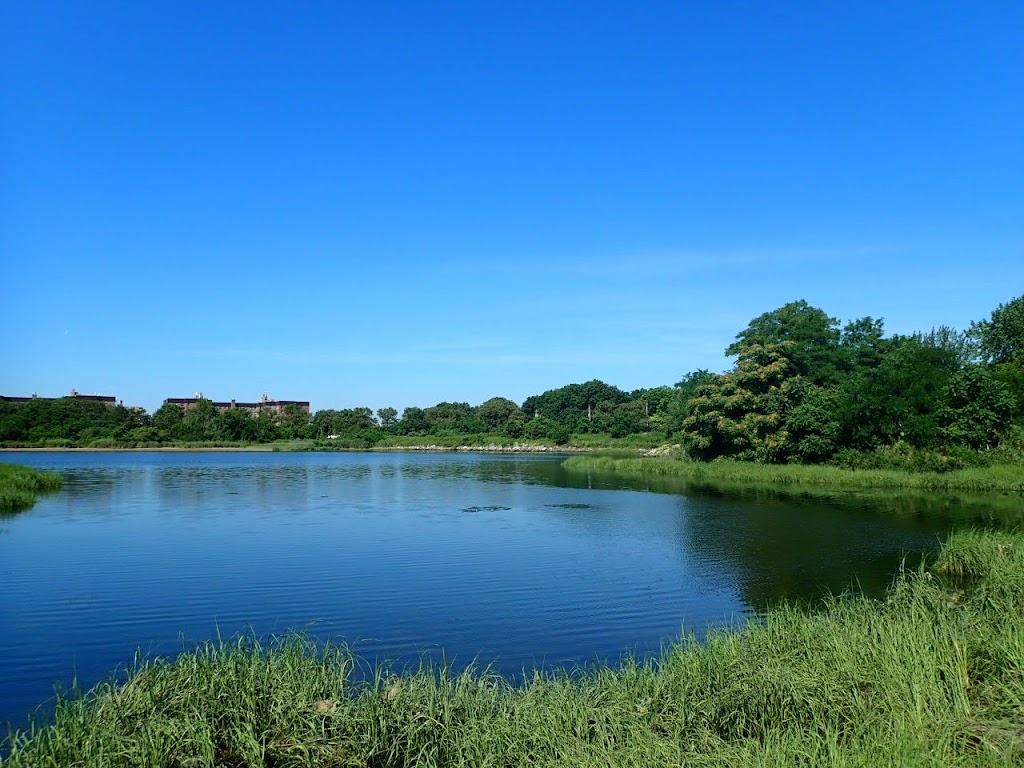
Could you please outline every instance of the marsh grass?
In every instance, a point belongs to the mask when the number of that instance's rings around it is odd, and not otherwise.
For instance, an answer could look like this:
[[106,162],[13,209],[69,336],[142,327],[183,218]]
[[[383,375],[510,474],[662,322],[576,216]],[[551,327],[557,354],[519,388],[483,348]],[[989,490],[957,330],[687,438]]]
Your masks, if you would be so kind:
[[63,482],[61,476],[55,473],[36,470],[16,464],[0,463],[0,514],[17,512],[32,506],[40,494],[55,491],[61,488]]
[[1020,765],[1024,752],[1024,534],[954,533],[931,568],[901,572],[884,602],[858,597],[831,598],[815,611],[791,606],[775,609],[742,628],[712,633],[700,643],[688,636],[664,648],[659,658],[565,672],[533,672],[517,685],[484,669],[461,671],[427,665],[407,674],[358,675],[358,662],[344,646],[318,646],[297,635],[263,645],[249,637],[203,645],[172,660],[139,660],[116,682],[106,683],[83,695],[59,698],[51,725],[10,735],[5,766],[263,766],[563,766]]
[[849,488],[901,489],[927,491],[1024,494],[1024,465],[1004,465],[963,469],[946,472],[912,472],[893,470],[846,469],[819,465],[770,465],[729,460],[701,462],[675,458],[655,458],[587,456],[576,456],[565,461],[566,468],[579,471],[608,472],[677,477],[696,482],[727,482],[751,484],[822,486]]

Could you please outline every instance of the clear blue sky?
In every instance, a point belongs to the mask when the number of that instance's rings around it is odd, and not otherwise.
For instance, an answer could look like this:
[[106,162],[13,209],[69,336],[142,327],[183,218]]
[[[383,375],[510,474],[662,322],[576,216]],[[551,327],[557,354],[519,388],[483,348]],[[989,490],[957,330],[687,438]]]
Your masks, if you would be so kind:
[[0,5],[0,325],[0,393],[57,396],[71,391],[110,394],[153,411],[167,396],[309,399],[315,409],[421,405],[504,396],[518,401],[551,388],[596,377],[626,389],[673,383],[690,369],[726,370],[724,348],[754,316],[800,297],[840,318],[883,317],[890,334],[947,325],[962,328],[1024,291],[1024,2],[482,2],[446,3],[59,2],[11,0]]

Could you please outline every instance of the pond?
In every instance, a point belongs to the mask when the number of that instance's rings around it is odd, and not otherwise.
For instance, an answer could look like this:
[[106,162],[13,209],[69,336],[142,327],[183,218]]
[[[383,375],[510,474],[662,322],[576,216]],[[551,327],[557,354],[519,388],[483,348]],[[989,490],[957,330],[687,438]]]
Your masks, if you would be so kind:
[[615,662],[625,653],[654,654],[665,640],[742,620],[781,599],[818,601],[824,594],[855,588],[881,596],[906,555],[915,564],[963,517],[953,502],[924,509],[872,499],[796,498],[738,490],[693,487],[568,472],[558,456],[388,453],[43,452],[2,455],[1,460],[59,471],[66,487],[21,514],[0,518],[0,636],[0,719],[23,727],[28,711],[52,698],[55,684],[91,686],[142,653],[168,655],[206,639],[252,631],[261,636],[297,630],[350,643],[369,666],[384,659],[406,666],[428,657],[461,666],[476,662],[512,677],[540,665],[570,667],[600,659]]

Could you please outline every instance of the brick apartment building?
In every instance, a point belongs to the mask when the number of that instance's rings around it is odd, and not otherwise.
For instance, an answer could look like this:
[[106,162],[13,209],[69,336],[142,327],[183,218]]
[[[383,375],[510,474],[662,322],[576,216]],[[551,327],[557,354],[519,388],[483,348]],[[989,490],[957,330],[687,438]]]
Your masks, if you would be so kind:
[[96,402],[100,402],[111,407],[117,406],[117,401],[114,396],[94,395],[83,395],[72,389],[70,395],[59,398],[49,397],[40,397],[35,393],[29,397],[0,395],[0,401],[7,402],[53,401],[67,398],[79,401]]
[[[247,410],[253,416],[265,411],[274,414],[282,414],[287,406],[296,405],[303,409],[306,413],[310,413],[310,401],[282,400],[272,400],[264,393],[258,402],[239,402],[233,399],[229,401],[214,401],[213,404],[219,412],[235,409]],[[194,407],[203,396],[201,392],[192,398],[168,398],[164,400],[164,405],[178,405],[187,411]]]

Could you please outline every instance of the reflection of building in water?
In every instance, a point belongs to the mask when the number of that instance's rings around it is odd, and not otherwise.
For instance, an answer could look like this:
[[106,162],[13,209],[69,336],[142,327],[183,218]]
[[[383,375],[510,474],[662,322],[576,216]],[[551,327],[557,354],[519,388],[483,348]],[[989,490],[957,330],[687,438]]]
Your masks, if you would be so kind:
[[[287,406],[292,405],[298,406],[308,414],[310,411],[310,401],[281,400],[272,400],[264,393],[258,402],[239,402],[233,399],[226,402],[220,402],[214,401],[213,404],[219,412],[235,409],[245,410],[254,416],[264,411],[274,414],[282,414]],[[164,405],[178,405],[187,411],[195,407],[200,400],[204,398],[203,393],[199,392],[193,398],[168,398],[164,400]]]
[[83,395],[72,389],[70,395],[61,398],[45,397],[40,397],[34,392],[31,397],[11,396],[6,396],[0,395],[0,401],[7,402],[53,401],[63,399],[69,399],[88,402],[100,402],[112,407],[117,404],[115,396],[93,395]]

